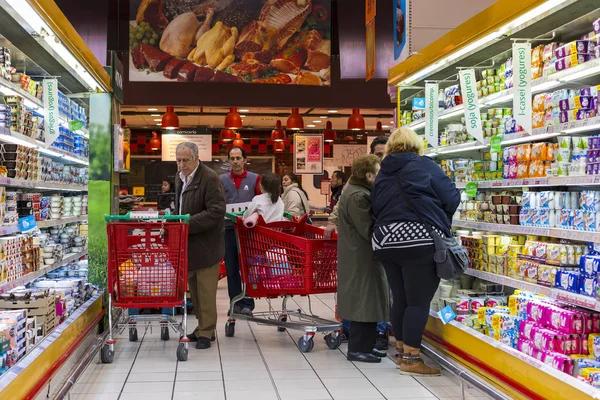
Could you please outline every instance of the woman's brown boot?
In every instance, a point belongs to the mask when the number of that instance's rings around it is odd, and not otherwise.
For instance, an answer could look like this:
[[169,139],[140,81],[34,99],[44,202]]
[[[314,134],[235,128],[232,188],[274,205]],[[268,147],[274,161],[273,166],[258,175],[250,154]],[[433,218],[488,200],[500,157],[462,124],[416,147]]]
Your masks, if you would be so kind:
[[403,375],[426,376],[439,376],[441,370],[427,366],[421,358],[420,355],[420,349],[404,345],[404,352],[401,357],[400,372]]
[[402,356],[404,352],[404,346],[402,341],[400,341],[396,340],[396,355],[395,353],[396,360],[396,364],[399,366],[396,368],[399,368],[400,363],[401,365]]

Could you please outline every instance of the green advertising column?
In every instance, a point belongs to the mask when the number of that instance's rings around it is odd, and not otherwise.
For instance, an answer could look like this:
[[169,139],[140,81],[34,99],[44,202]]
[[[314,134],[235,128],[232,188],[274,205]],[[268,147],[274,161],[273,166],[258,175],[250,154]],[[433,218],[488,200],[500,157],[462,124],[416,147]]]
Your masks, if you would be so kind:
[[111,201],[112,197],[111,190],[112,163],[111,116],[111,94],[106,93],[90,94],[90,133],[88,207],[89,215],[88,219],[89,225],[88,251],[89,257],[89,282],[106,288],[107,260],[108,256],[106,226],[104,215],[111,213]]

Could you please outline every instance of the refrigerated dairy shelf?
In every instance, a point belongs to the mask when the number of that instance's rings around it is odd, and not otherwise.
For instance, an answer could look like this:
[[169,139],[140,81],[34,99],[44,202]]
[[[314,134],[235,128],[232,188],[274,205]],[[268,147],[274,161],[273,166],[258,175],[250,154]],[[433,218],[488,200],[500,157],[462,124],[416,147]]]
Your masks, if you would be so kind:
[[[470,339],[473,339],[479,342],[473,346],[480,348],[482,344],[486,345],[503,352],[505,357],[510,357],[521,361],[543,373],[547,374],[546,378],[551,377],[563,382],[580,392],[593,398],[599,398],[599,390],[583,382],[574,377],[555,369],[541,361],[517,350],[503,343],[481,333],[463,324],[456,321],[451,321],[444,325],[444,334],[447,329],[456,329],[469,335]],[[444,342],[444,338],[436,335],[437,332],[432,332],[428,329],[424,335],[428,338],[440,342]],[[436,311],[430,310],[430,320],[442,323]],[[488,363],[487,367],[493,370],[495,365]],[[518,374],[520,370],[514,370],[510,371]],[[488,373],[494,373],[491,371],[485,371]],[[485,353],[489,355],[489,350]]]
[[70,316],[47,335],[19,361],[10,369],[0,376],[0,397],[8,399],[27,398],[34,398],[37,393],[65,362],[70,355],[92,330],[103,317],[102,302],[103,291],[99,290],[96,294],[74,311]]
[[35,279],[63,266],[84,256],[87,255],[87,248],[80,253],[70,254],[62,260],[33,272],[27,274],[22,277],[17,279],[0,285],[0,294],[4,293],[13,289],[16,287],[21,286],[34,280]]
[[5,127],[0,127],[0,141],[4,141],[29,147],[37,150],[46,156],[57,159],[63,162],[68,161],[80,165],[88,166],[89,162],[86,158],[77,156],[60,149],[52,148],[47,148],[44,143],[35,139],[11,130]]
[[454,219],[452,223],[453,227],[471,229],[483,231],[490,231],[511,234],[529,235],[542,236],[576,241],[589,242],[600,242],[600,232],[582,231],[556,228],[524,226],[520,225],[499,224],[460,220]]
[[[555,177],[535,178],[512,179],[483,181],[478,181],[478,188],[483,189],[491,189],[496,188],[500,189],[505,188],[528,187],[537,186],[577,186],[600,185],[600,175],[583,175],[581,176]],[[466,188],[467,182],[459,182],[455,184],[457,188],[462,189]]]
[[[38,228],[42,229],[62,225],[86,221],[88,220],[88,215],[81,215],[83,216],[58,219],[53,219],[42,221],[37,221],[36,224]],[[14,225],[10,226],[0,226],[0,237],[10,235],[16,234],[21,232],[18,225]]]
[[[532,94],[540,93],[549,90],[557,90],[563,88],[567,88],[578,84],[574,81],[593,77],[600,76],[600,59],[595,59],[579,65],[550,75],[536,79],[531,82],[531,90]],[[479,106],[481,110],[492,107],[500,107],[508,105],[512,106],[513,100],[513,89],[511,88],[479,99]],[[454,121],[459,121],[463,115],[464,111],[463,104],[441,111],[438,115],[438,120],[450,123]],[[425,128],[425,119],[423,118],[405,126],[416,131]],[[572,121],[579,123],[584,121]]]
[[484,271],[477,270],[470,268],[466,271],[466,274],[495,283],[517,289],[525,290],[531,292],[543,295],[547,297],[596,311],[600,311],[600,302],[596,299],[579,294],[569,292],[562,290],[528,282],[506,276],[499,275]]
[[55,226],[87,221],[88,219],[88,215],[82,215],[82,216],[66,218],[58,219],[52,219],[44,221],[37,221],[37,227],[41,229],[54,227]]
[[36,189],[41,191],[45,190],[68,191],[87,192],[88,189],[86,185],[62,184],[39,181],[32,181],[9,178],[0,178],[0,186],[14,187],[19,188],[32,189]]
[[25,106],[35,111],[39,110],[43,111],[43,102],[39,99],[28,92],[23,90],[20,86],[0,77],[0,93],[5,95],[12,96],[18,96],[22,97],[25,101]]
[[[600,117],[595,117],[582,120],[534,129],[531,135],[525,132],[521,132],[505,135],[502,141],[503,146],[549,139],[558,136],[591,132],[596,130],[600,130]],[[490,138],[486,138],[483,144],[476,141],[470,141],[466,143],[435,148],[429,148],[425,150],[424,154],[430,156],[450,154],[466,153],[489,148],[490,144]]]

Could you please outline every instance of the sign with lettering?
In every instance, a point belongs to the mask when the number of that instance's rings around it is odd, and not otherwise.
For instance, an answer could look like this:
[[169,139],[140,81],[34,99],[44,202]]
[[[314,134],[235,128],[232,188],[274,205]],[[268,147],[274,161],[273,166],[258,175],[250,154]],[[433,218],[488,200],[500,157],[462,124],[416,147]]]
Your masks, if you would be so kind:
[[460,85],[463,96],[464,113],[467,133],[481,143],[484,142],[481,118],[479,104],[478,94],[476,84],[476,79],[475,72],[473,69],[459,70]]
[[513,78],[514,82],[513,95],[513,112],[516,123],[522,127],[524,131],[531,135],[532,131],[532,102],[531,83],[532,79],[531,56],[531,43],[513,43],[512,51],[513,57]]
[[438,103],[438,93],[439,85],[436,83],[425,83],[425,138],[428,144],[435,148],[439,146],[438,139],[438,116],[439,112]]
[[198,147],[200,161],[212,161],[212,135],[194,134],[189,135],[181,134],[164,134],[161,136],[162,148],[162,161],[176,161],[176,151],[177,145],[183,142],[190,142],[195,143]]
[[46,119],[44,117],[44,135],[46,147],[50,147],[59,135],[59,118],[58,95],[58,83],[57,79],[45,79],[43,82],[44,100],[43,100]]

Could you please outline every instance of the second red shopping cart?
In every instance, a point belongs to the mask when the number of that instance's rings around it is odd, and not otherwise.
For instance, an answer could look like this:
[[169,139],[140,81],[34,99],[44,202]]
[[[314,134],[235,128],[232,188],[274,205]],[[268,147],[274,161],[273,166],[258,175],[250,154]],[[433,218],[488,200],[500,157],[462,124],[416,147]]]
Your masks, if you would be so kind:
[[[337,237],[325,238],[323,229],[307,224],[305,217],[299,221],[285,221],[267,224],[260,217],[257,226],[250,228],[244,226],[242,219],[234,214],[227,214],[234,222],[240,251],[239,257],[243,288],[242,293],[231,302],[230,315],[225,330],[228,337],[234,336],[236,319],[242,319],[275,326],[281,331],[288,329],[304,331],[304,335],[298,339],[298,347],[303,352],[310,352],[314,346],[313,338],[316,332],[332,332],[324,337],[330,349],[337,349],[341,343],[341,325],[337,322],[324,319],[313,314],[309,295],[328,293],[335,293],[337,289]],[[234,304],[246,296],[268,299],[269,311],[255,313],[249,316],[234,313]],[[293,295],[308,296],[309,302],[309,313],[287,309],[287,301]],[[283,297],[282,310],[273,310],[270,299]]]

